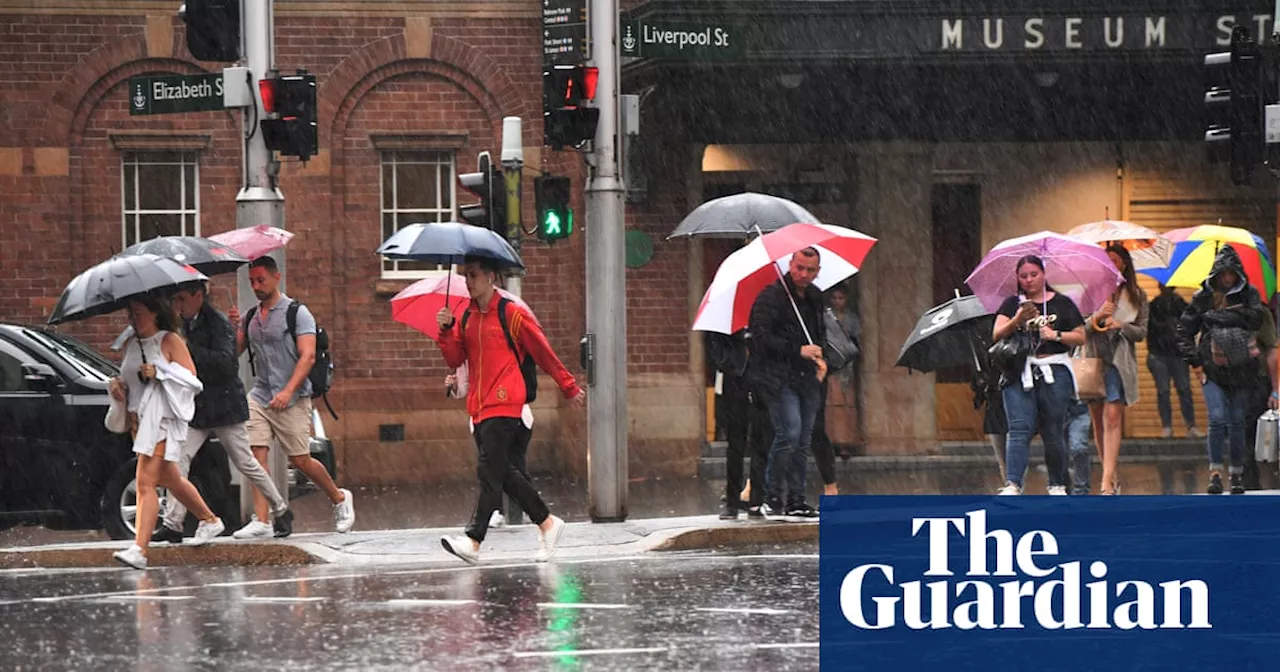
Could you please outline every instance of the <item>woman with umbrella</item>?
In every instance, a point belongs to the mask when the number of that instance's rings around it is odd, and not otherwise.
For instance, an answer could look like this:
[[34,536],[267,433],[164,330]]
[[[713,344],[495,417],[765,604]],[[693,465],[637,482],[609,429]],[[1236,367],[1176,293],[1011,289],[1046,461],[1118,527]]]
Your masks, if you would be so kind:
[[1133,259],[1123,244],[1111,244],[1106,249],[1107,253],[1125,280],[1112,297],[1090,316],[1086,323],[1087,345],[1104,363],[1105,398],[1089,401],[1095,444],[1099,451],[1103,470],[1100,488],[1103,495],[1119,495],[1118,458],[1122,436],[1125,408],[1138,402],[1138,368],[1135,343],[1144,340],[1147,335],[1149,308],[1144,292],[1137,284]]

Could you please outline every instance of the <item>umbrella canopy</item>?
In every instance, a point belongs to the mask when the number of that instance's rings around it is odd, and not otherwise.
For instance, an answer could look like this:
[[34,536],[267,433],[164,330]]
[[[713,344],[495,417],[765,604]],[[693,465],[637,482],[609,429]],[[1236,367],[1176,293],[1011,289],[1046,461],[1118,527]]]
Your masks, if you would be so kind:
[[1124,279],[1102,247],[1071,237],[1046,231],[1007,240],[996,245],[965,281],[988,310],[995,311],[1005,299],[1018,293],[1016,274],[1017,261],[1024,256],[1033,255],[1040,257],[1045,265],[1046,280],[1054,290],[1070,297],[1082,313],[1089,314],[1105,303]]
[[978,297],[970,295],[955,298],[924,313],[901,349],[896,365],[918,371],[927,372],[978,361],[978,351],[981,341],[979,334],[983,331],[990,335],[994,325],[994,317],[992,311],[986,308]]
[[125,307],[130,298],[158,289],[175,287],[180,284],[197,280],[208,280],[206,276],[192,267],[167,258],[149,254],[116,256],[92,267],[74,278],[63,291],[48,320],[48,324],[52,325],[108,313]]
[[[440,309],[447,304],[454,315],[459,318],[470,300],[464,277],[451,273],[443,276],[426,278],[411,284],[391,299],[392,316],[395,321],[414,328],[434,340],[439,339],[439,328],[436,317]],[[496,292],[528,311],[532,317],[533,312],[521,298],[499,287]]]
[[167,236],[155,238],[130,246],[121,252],[121,256],[128,256],[140,254],[150,254],[170,258],[193,267],[208,276],[234,272],[241,266],[251,261],[227,245],[207,238],[192,236]]
[[855,274],[876,242],[876,239],[851,229],[823,224],[795,224],[762,236],[732,254],[721,264],[706,293],[694,321],[693,330],[731,334],[747,326],[751,308],[756,298],[764,288],[779,280],[793,253],[807,247],[814,247],[820,254],[820,270],[813,284],[820,290],[825,290]]
[[294,234],[283,229],[267,225],[258,225],[253,227],[236,229],[208,237],[211,240],[231,248],[246,258],[252,260],[270,253],[285,246],[292,238]]
[[492,258],[499,266],[521,268],[525,267],[521,257],[503,237],[488,229],[456,222],[409,224],[383,242],[376,252],[392,259],[421,261],[443,265],[457,264],[466,256],[471,255]]
[[1167,266],[1172,256],[1174,247],[1172,242],[1152,229],[1128,222],[1110,219],[1081,225],[1070,230],[1067,235],[1105,247],[1117,243],[1125,247],[1130,253],[1135,270],[1154,268],[1163,268]]
[[667,238],[694,237],[748,238],[761,232],[768,233],[794,223],[805,223],[820,224],[818,218],[794,201],[774,196],[751,192],[747,192],[714,199],[701,204],[685,218]]
[[1201,286],[1208,274],[1218,250],[1223,245],[1229,245],[1234,248],[1241,258],[1248,281],[1259,291],[1264,301],[1276,293],[1276,271],[1266,244],[1262,238],[1244,229],[1218,225],[1203,225],[1172,230],[1164,235],[1175,245],[1168,267],[1159,269],[1142,269],[1141,272],[1170,287],[1196,288]]

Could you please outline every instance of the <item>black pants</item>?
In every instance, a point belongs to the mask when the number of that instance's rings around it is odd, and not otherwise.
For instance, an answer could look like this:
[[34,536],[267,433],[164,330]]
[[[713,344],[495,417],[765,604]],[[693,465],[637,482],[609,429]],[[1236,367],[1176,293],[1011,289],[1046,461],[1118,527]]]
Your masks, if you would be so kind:
[[[512,461],[520,472],[531,484],[532,480],[527,471],[527,453],[533,431],[521,422],[519,430],[520,436],[516,451],[512,456]],[[506,511],[505,516],[509,524],[516,524],[520,522],[523,511],[517,501],[508,495],[506,502]]]
[[[763,500],[765,488],[764,477],[770,443],[773,435],[772,425],[766,408],[757,400],[745,378],[729,374],[724,374],[721,399],[721,416],[728,444],[726,456],[726,482],[725,501],[728,505],[740,508],[759,505]],[[744,485],[744,460],[750,456],[751,501],[744,503],[739,499]]]
[[471,524],[465,530],[466,535],[477,542],[485,540],[491,515],[501,507],[504,492],[515,500],[535,524],[541,524],[549,515],[548,508],[523,472],[528,433],[520,418],[499,417],[485,420],[475,426],[474,434],[478,455],[477,473],[481,488],[480,495]]
[[837,482],[835,470],[835,452],[834,447],[827,434],[825,418],[827,402],[829,375],[823,381],[821,387],[820,400],[815,420],[811,444],[812,451],[824,485],[830,485]]

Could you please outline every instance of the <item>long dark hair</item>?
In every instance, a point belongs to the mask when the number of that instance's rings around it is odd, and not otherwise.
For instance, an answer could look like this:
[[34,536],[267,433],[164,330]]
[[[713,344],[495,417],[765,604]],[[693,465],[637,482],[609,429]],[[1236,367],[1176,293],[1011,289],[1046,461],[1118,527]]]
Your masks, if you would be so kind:
[[1124,266],[1122,273],[1124,280],[1123,287],[1134,307],[1140,306],[1145,300],[1145,294],[1138,285],[1131,254],[1123,245],[1113,243],[1106,248],[1106,252],[1115,254],[1121,258]]
[[179,323],[176,312],[173,307],[169,295],[165,293],[151,292],[133,298],[144,306],[155,315],[156,326],[158,330],[177,332],[177,327]]
[[[1029,254],[1018,259],[1014,269],[1015,283],[1017,294],[1021,295],[1023,292],[1018,274],[1019,269],[1024,265],[1029,264],[1036,266],[1045,274],[1045,265],[1041,257]],[[1044,294],[1055,291],[1049,284],[1046,277],[1043,288]]]

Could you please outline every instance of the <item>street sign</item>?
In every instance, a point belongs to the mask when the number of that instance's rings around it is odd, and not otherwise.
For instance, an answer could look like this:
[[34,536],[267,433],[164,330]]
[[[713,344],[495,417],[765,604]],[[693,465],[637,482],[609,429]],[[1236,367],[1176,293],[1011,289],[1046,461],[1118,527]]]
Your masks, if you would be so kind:
[[587,58],[587,0],[543,0],[543,65],[560,64],[581,65]]
[[738,26],[715,23],[678,23],[640,19],[622,22],[620,39],[621,55],[628,58],[658,58],[682,60],[718,60],[739,58],[743,55],[742,36]]
[[137,77],[129,79],[130,105],[130,115],[143,115],[220,110],[224,109],[223,92],[223,78],[221,73],[148,77]]

